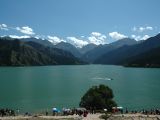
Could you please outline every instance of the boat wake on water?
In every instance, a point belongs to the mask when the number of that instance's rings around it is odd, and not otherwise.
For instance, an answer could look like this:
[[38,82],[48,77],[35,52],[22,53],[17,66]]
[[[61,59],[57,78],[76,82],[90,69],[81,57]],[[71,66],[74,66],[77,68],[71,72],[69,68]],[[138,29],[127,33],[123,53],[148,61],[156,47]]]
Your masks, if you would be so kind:
[[112,78],[104,77],[95,77],[91,79],[96,80],[104,80],[109,81],[114,80]]

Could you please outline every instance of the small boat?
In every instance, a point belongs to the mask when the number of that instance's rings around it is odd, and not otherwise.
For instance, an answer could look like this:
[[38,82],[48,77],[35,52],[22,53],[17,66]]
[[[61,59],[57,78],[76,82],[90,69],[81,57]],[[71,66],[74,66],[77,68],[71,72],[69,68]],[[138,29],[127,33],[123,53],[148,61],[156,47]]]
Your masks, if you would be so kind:
[[107,81],[114,80],[112,78],[104,77],[105,78],[101,77],[96,77],[92,79],[101,80],[109,80]]
[[105,78],[105,80],[114,80],[111,78]]

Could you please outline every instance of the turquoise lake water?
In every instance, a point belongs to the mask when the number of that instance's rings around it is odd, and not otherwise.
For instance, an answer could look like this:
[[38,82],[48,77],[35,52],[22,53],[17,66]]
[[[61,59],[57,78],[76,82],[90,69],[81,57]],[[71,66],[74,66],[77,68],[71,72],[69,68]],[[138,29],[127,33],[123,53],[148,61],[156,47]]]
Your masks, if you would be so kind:
[[22,111],[43,111],[47,109],[49,110],[55,107],[59,108],[66,107],[78,107],[80,100],[83,95],[91,86],[96,85],[103,84],[107,85],[113,89],[114,94],[115,98],[114,98],[119,105],[129,109],[143,109],[155,108],[160,107],[160,69],[152,68],[126,68],[121,66],[105,65],[74,65],[68,66],[58,66],[24,67],[0,67],[0,108],[6,108],[19,109]]

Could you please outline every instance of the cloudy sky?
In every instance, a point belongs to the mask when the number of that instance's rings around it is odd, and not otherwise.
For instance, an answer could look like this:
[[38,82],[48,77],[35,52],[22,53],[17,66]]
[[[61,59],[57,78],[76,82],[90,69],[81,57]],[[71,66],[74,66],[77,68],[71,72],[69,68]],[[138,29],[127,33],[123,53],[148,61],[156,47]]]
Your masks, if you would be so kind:
[[14,38],[26,38],[32,36],[32,37],[48,39],[55,44],[61,41],[69,42],[79,47],[83,46],[89,43],[102,44],[108,43],[124,38],[128,37],[133,38],[137,40],[144,40],[151,36],[157,35],[160,31],[160,17],[159,13],[160,9],[160,0],[0,0],[0,36],[9,35]]

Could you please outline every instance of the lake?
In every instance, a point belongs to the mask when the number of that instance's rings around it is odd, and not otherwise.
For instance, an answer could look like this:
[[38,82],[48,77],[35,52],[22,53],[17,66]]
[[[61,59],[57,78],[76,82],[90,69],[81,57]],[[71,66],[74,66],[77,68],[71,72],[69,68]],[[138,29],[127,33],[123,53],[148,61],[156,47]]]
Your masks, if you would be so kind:
[[121,66],[105,65],[70,65],[66,66],[52,66],[30,67],[0,67],[0,108],[6,108],[19,109],[24,112],[27,111],[40,111],[51,110],[53,106],[58,108],[67,107],[78,107],[80,100],[83,95],[91,86],[96,85],[103,84],[107,85],[112,88],[115,96],[114,98],[119,105],[129,109],[133,109],[154,108],[160,107],[160,69],[156,68],[126,68]]

